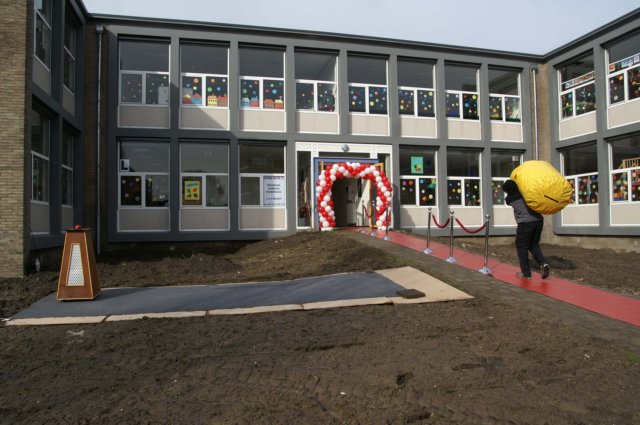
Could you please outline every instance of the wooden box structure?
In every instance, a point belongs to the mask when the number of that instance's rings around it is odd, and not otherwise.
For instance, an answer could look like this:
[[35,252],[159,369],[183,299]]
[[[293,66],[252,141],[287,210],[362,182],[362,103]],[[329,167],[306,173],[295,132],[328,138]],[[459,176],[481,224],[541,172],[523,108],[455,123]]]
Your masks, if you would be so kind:
[[66,230],[57,294],[57,300],[92,300],[99,294],[100,288],[97,273],[96,264],[90,232],[88,228],[75,228]]

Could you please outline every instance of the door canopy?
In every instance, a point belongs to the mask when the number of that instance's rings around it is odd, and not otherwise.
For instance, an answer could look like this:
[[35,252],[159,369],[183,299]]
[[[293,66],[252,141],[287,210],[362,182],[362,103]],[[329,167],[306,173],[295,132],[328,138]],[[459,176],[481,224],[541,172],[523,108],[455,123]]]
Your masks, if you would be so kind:
[[342,162],[331,165],[329,165],[319,174],[316,186],[316,200],[321,230],[329,230],[335,228],[336,223],[335,218],[334,205],[332,197],[332,188],[333,184],[337,179],[346,178],[360,178],[371,181],[375,184],[377,189],[376,204],[376,224],[379,229],[385,230],[390,221],[390,217],[387,216],[387,208],[392,197],[392,187],[385,174],[374,165],[348,162]]

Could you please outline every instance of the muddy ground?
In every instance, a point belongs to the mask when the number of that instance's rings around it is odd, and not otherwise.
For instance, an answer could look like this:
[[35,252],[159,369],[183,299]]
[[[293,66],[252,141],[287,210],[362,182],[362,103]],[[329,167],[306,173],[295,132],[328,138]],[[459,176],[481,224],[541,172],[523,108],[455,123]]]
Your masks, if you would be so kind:
[[[365,271],[409,265],[424,271],[476,297],[472,300],[400,306],[372,306],[313,311],[182,319],[151,319],[90,325],[35,327],[0,327],[0,424],[521,424],[640,424],[640,329],[547,298],[381,240],[345,231],[328,233],[303,233],[285,238],[246,244],[119,245],[98,257],[98,271],[101,287],[143,286],[276,280],[350,271]],[[640,254],[543,245],[553,274],[629,296],[640,296]],[[21,279],[0,279],[0,317],[8,317],[56,289],[59,265]],[[491,258],[515,262],[514,246],[491,246]],[[472,251],[481,249],[482,240],[466,239],[455,243]]]

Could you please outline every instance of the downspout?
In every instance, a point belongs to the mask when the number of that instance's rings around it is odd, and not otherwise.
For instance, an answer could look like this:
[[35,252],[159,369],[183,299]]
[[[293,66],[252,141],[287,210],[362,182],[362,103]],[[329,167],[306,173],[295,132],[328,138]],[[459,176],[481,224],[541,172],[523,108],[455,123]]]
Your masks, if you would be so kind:
[[537,104],[537,97],[536,76],[538,68],[537,64],[532,64],[531,68],[533,72],[533,93],[534,111],[533,109],[534,117],[534,159],[537,160],[539,159],[538,130]]
[[100,137],[101,133],[101,71],[103,25],[97,25],[96,30],[98,37],[98,53],[97,76],[97,101],[96,146],[96,251],[99,256],[101,249],[101,213],[100,181],[101,147]]

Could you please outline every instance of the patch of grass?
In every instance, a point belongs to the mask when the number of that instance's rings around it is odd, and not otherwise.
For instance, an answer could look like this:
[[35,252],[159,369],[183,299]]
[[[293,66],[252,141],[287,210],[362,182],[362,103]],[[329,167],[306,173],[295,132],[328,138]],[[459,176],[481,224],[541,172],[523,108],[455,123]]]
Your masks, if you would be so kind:
[[622,350],[624,355],[627,359],[628,363],[633,364],[640,364],[640,354],[633,352],[625,350]]

